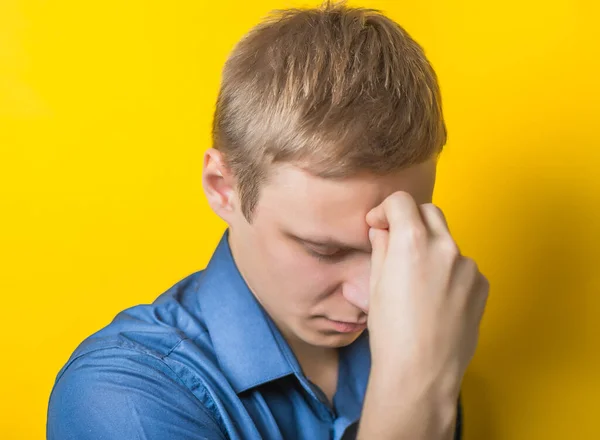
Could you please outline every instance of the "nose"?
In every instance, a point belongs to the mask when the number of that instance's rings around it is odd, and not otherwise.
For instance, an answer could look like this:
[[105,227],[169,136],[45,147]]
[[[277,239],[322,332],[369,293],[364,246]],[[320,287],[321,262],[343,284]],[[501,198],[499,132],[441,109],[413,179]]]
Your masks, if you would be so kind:
[[368,313],[369,299],[370,271],[370,258],[369,258],[350,269],[350,272],[347,277],[342,289],[342,294],[346,300],[366,313]]

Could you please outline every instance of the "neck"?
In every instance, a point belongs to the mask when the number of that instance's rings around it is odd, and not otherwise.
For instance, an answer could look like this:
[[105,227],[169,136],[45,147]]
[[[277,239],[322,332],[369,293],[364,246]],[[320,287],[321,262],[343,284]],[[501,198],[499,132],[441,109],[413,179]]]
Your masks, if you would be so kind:
[[337,348],[313,346],[301,341],[296,341],[286,338],[299,363],[303,373],[306,378],[315,385],[319,387],[326,397],[330,405],[333,405],[334,396],[337,390],[339,362],[339,351]]
[[332,397],[328,391],[335,391],[331,387],[335,385],[339,363],[339,349],[332,347],[322,347],[312,345],[300,340],[292,335],[287,334],[284,328],[280,327],[282,334],[290,346],[305,376],[314,383],[320,386],[328,394],[330,398]]

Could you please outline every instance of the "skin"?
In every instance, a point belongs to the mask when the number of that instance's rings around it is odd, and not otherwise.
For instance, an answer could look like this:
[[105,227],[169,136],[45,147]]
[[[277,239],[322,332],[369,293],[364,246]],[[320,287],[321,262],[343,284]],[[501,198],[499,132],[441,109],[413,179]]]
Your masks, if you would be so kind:
[[355,323],[367,322],[367,318],[372,249],[366,215],[392,193],[402,191],[410,194],[417,204],[431,203],[435,183],[436,167],[435,158],[383,177],[365,173],[338,180],[319,178],[291,164],[274,165],[267,180],[261,188],[259,200],[250,223],[243,216],[234,177],[228,169],[219,150],[210,149],[204,154],[203,185],[207,199],[213,211],[228,224],[230,232],[230,246],[238,268],[250,289],[272,318],[292,348],[306,376],[322,389],[331,401],[335,392],[338,362],[337,349],[350,344],[359,337],[361,332],[343,333],[335,330],[330,320]]
[[433,204],[417,205],[407,192],[395,192],[367,214],[367,221],[371,227],[372,259],[369,305],[369,336],[371,344],[372,365],[357,438],[387,440],[448,440],[454,438],[456,415],[456,403],[465,371],[473,356],[478,342],[479,328],[489,293],[489,283],[473,259],[462,255],[449,230],[442,211]]

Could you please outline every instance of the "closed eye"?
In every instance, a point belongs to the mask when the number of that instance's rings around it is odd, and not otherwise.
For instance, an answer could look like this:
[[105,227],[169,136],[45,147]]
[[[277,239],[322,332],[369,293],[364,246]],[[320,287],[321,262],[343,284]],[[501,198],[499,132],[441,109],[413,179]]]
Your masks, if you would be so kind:
[[348,251],[343,249],[336,249],[329,251],[317,251],[313,249],[307,247],[307,252],[312,256],[316,258],[321,261],[334,262],[341,260],[344,256],[348,254]]

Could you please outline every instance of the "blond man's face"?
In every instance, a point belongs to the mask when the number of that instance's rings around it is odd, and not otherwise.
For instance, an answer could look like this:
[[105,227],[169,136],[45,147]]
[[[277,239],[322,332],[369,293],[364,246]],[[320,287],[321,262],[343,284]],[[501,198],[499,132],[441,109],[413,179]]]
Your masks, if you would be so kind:
[[[286,337],[320,347],[340,347],[350,344],[363,332],[367,314],[360,308],[360,300],[368,295],[370,264],[370,246],[365,214],[392,193],[399,190],[409,192],[418,204],[431,202],[435,181],[436,161],[432,160],[384,177],[369,174],[337,180],[319,178],[291,165],[279,165],[261,188],[260,197],[251,223],[247,222],[239,209],[235,209],[227,220],[230,227],[230,245],[238,266],[250,288]],[[357,327],[339,323],[359,323]]]

